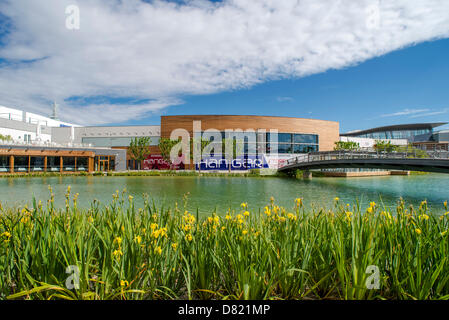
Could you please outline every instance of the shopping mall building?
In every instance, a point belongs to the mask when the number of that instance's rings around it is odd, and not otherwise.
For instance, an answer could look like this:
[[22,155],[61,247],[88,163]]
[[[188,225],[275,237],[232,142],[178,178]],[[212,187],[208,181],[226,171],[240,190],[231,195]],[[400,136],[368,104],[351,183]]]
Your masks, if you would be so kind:
[[[243,151],[231,164],[232,170],[246,170],[256,168],[276,167],[280,163],[293,156],[310,152],[332,150],[335,142],[339,140],[339,122],[286,117],[230,115],[199,115],[161,116],[160,125],[126,126],[96,126],[86,127],[59,121],[56,116],[46,117],[11,108],[0,107],[0,135],[8,138],[0,141],[0,173],[31,172],[45,172],[114,171],[132,170],[139,167],[145,169],[167,169],[170,165],[162,159],[158,145],[161,138],[177,138],[172,135],[177,132],[188,134],[192,138],[200,134],[203,138],[212,132],[226,138],[229,134],[243,142]],[[127,151],[131,140],[137,137],[150,137],[150,156],[139,166]],[[202,169],[226,169],[230,167],[213,155],[203,157],[200,163]],[[194,168],[190,165],[184,168]],[[187,163],[191,159],[185,159]]]
[[350,139],[354,141],[358,139],[387,140],[391,140],[393,144],[411,144],[415,147],[429,151],[448,151],[449,139],[449,130],[445,130],[435,131],[435,128],[448,124],[445,122],[438,122],[436,123],[424,123],[402,124],[378,127],[364,130],[358,130],[340,134],[341,138]]
[[[70,141],[76,144],[88,144],[96,147],[109,148],[113,150],[126,150],[130,144],[131,140],[136,137],[150,137],[150,156],[139,166],[128,152],[126,156],[126,169],[135,169],[139,167],[145,169],[168,169],[169,165],[163,160],[158,146],[161,138],[181,138],[176,133],[183,133],[190,138],[195,138],[199,133],[204,139],[215,140],[209,136],[219,134],[221,138],[226,138],[229,133],[243,142],[242,153],[232,164],[232,170],[246,170],[250,169],[274,167],[279,163],[297,154],[323,150],[332,150],[335,142],[339,140],[339,123],[331,121],[282,117],[227,115],[184,115],[182,116],[162,116],[160,125],[142,126],[86,127],[60,127],[52,129],[52,141],[56,143],[63,143]],[[219,159],[213,155],[202,157],[201,170],[226,170],[228,166],[223,159]],[[184,168],[194,168],[191,164]],[[190,162],[190,158],[184,162]]]
[[[276,168],[288,159],[297,155],[313,152],[334,150],[335,142],[342,140],[358,142],[361,147],[371,148],[377,139],[389,140],[394,144],[415,143],[420,146],[447,148],[447,132],[434,133],[433,128],[443,123],[434,124],[400,125],[339,134],[339,122],[332,121],[287,117],[240,115],[194,115],[162,116],[159,125],[121,126],[84,126],[58,121],[56,109],[51,118],[15,109],[0,106],[0,173],[67,172],[120,171],[138,169],[164,169],[173,168],[173,164],[168,163],[162,158],[158,143],[162,137],[176,139],[186,135],[191,138],[200,137],[211,140],[233,138],[243,142],[243,152],[229,162],[216,149],[208,156],[202,156],[199,165],[202,170],[229,170],[245,170],[261,168]],[[141,163],[137,163],[127,151],[132,139],[138,137],[150,137],[150,155]],[[192,160],[183,158],[174,168],[196,168],[191,164],[184,165]]]

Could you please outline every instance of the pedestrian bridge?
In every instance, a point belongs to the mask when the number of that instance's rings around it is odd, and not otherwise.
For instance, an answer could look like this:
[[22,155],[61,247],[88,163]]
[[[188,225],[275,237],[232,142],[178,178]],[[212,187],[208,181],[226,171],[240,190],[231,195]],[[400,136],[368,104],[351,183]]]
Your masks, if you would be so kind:
[[449,151],[444,151],[426,152],[420,151],[417,155],[416,150],[413,152],[383,152],[361,151],[340,151],[314,152],[292,158],[286,161],[284,165],[277,170],[281,172],[287,172],[297,170],[302,170],[307,171],[313,169],[338,168],[366,168],[392,170],[405,170],[444,173],[449,173]]

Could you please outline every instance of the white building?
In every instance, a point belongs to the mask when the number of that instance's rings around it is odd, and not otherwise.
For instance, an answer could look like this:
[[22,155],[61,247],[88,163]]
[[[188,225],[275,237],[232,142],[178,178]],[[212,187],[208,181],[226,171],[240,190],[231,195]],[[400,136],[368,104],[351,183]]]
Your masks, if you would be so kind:
[[356,137],[344,136],[340,136],[340,141],[347,142],[354,142],[359,144],[360,148],[365,149],[373,149],[375,144],[376,144],[376,141],[380,141],[389,142],[393,145],[403,146],[407,146],[409,140],[405,139],[380,139],[368,138]]
[[9,136],[16,142],[30,143],[35,142],[41,142],[48,143],[52,142],[51,128],[56,127],[80,127],[77,125],[61,121],[40,115],[8,107],[0,106],[0,134],[4,136]]
[[53,127],[51,130],[52,138],[52,142],[61,143],[66,143],[68,142],[76,144],[90,145],[98,147],[128,147],[132,139],[138,137],[150,137],[150,145],[155,146],[159,145],[160,135],[160,125],[141,125],[139,126],[103,126],[81,127]]

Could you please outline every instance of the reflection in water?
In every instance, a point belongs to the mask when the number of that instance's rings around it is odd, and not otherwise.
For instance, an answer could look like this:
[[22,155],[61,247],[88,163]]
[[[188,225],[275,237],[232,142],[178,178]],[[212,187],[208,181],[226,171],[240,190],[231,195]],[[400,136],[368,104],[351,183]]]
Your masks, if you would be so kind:
[[194,212],[198,207],[199,213],[209,213],[216,209],[217,213],[222,214],[229,208],[238,210],[241,202],[248,202],[250,208],[257,210],[268,204],[272,195],[278,204],[292,209],[294,198],[302,197],[306,206],[313,204],[325,207],[331,207],[336,196],[346,203],[354,204],[358,202],[366,206],[371,200],[388,206],[395,206],[400,197],[416,206],[425,198],[434,212],[442,213],[442,201],[449,199],[449,175],[441,174],[430,174],[426,175],[348,178],[314,178],[310,180],[299,180],[284,178],[250,178],[190,177],[75,177],[11,178],[0,179],[0,200],[3,204],[14,205],[32,204],[33,195],[37,200],[49,200],[48,184],[52,186],[57,205],[62,207],[64,203],[64,195],[69,184],[72,188],[72,194],[79,193],[79,206],[87,207],[94,198],[104,203],[109,203],[116,190],[121,191],[126,188],[127,192],[133,194],[138,205],[142,205],[142,194],[148,194],[158,206],[173,207],[176,201],[181,208],[183,195],[189,193],[187,208]]

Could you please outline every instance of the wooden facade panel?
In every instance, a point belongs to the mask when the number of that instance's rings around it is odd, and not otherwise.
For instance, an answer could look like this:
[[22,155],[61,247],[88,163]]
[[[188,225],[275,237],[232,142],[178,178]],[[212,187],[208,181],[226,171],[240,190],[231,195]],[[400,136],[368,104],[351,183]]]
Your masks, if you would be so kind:
[[60,151],[49,150],[41,149],[43,150],[29,149],[24,149],[4,148],[0,150],[0,156],[8,155],[21,156],[36,156],[40,157],[47,156],[54,156],[77,157],[94,157],[95,153],[91,151],[81,151],[59,150]]
[[[88,171],[91,172],[94,170],[92,165],[94,161],[95,154],[93,151],[71,150],[60,150],[38,149],[26,149],[4,148],[0,148],[0,156],[5,156],[9,157],[9,173],[14,173],[15,163],[15,157],[27,157],[27,163],[22,167],[25,167],[26,171],[20,171],[17,173],[28,173],[33,172],[31,165],[31,157],[38,157],[43,158],[43,164],[38,172],[48,172],[48,157],[59,157],[60,161],[58,167],[59,165],[59,170],[56,172],[65,173],[63,166],[64,162],[63,161],[64,157],[69,157],[74,158],[74,168],[77,168],[77,162],[78,158],[88,158]],[[1,172],[0,174],[5,174],[5,172]],[[74,171],[68,171],[69,173]]]
[[193,132],[193,121],[201,121],[201,127],[202,131],[213,128],[222,131],[226,129],[239,129],[246,130],[251,129],[255,130],[262,129],[268,130],[273,129],[277,129],[279,133],[290,133],[317,134],[319,137],[319,145],[320,151],[328,151],[333,150],[335,141],[339,141],[339,123],[334,121],[284,117],[260,116],[207,115],[184,115],[180,116],[161,116],[161,137],[165,138],[169,138],[172,131],[181,128],[187,130],[192,136]]

